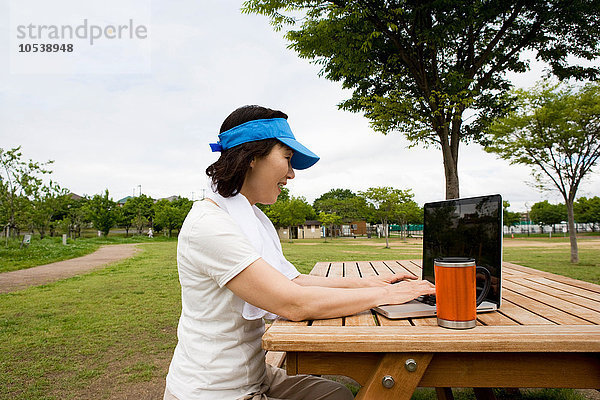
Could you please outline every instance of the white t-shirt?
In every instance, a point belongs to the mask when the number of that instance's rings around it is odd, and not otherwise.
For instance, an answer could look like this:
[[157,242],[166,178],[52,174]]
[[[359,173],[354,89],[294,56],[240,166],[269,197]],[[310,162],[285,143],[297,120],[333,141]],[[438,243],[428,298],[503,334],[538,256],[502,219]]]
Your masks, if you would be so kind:
[[260,257],[228,213],[209,201],[200,201],[195,203],[185,220],[179,235],[177,254],[179,277],[182,289],[182,312],[178,327],[178,341],[166,380],[168,390],[181,400],[222,400],[235,399],[258,390],[265,376],[264,352],[261,347],[261,339],[264,332],[264,323],[263,319],[247,320],[242,317],[244,302],[224,285]]

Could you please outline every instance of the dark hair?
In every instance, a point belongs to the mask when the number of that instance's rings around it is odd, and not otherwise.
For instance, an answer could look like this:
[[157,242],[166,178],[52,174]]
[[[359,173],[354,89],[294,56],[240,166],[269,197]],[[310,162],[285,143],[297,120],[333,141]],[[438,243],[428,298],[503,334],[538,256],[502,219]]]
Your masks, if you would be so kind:
[[[238,193],[241,189],[247,172],[253,159],[267,156],[275,145],[281,143],[276,139],[265,139],[260,141],[247,142],[226,150],[223,150],[218,160],[206,169],[206,174],[211,178],[213,187],[216,188],[217,192],[224,197],[231,197]],[[286,119],[289,117],[285,113],[256,105],[248,105],[239,108],[232,112],[224,121],[220,129],[220,134],[246,122],[259,119],[282,118]]]

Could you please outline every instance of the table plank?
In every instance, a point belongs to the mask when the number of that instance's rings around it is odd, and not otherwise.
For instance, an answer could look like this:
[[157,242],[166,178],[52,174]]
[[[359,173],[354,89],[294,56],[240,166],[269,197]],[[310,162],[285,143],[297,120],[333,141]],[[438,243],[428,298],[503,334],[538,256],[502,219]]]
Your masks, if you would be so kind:
[[310,273],[310,275],[321,276],[327,276],[331,263],[327,262],[317,262],[313,268]]
[[435,326],[378,326],[374,327],[334,326],[283,326],[275,324],[263,335],[263,348],[267,350],[286,351],[309,351],[344,352],[350,349],[355,352],[574,352],[600,352],[600,326],[595,325],[565,326],[556,325],[538,326],[480,326],[467,330],[450,330]]
[[[332,319],[315,320],[311,322],[313,326],[343,326],[344,322],[344,318],[330,318]],[[344,262],[333,262],[330,266],[328,272],[328,277],[344,277]]]
[[527,275],[526,279],[545,285],[550,286],[558,290],[560,290],[579,296],[583,298],[592,300],[600,302],[600,294],[586,289],[583,289],[546,278],[542,277]]
[[505,298],[524,307],[557,323],[571,325],[579,325],[592,324],[595,320],[600,322],[600,316],[598,313],[588,309],[542,293],[514,283],[509,281],[503,282],[503,294]]
[[539,315],[512,302],[503,296],[503,301],[501,306],[497,312],[515,321],[520,324],[525,325],[555,325],[555,323],[550,320]]
[[600,293],[600,285],[595,284],[578,280],[572,278],[554,274],[547,272],[534,269],[516,264],[511,263],[507,262],[503,262],[503,267],[506,267],[523,272],[525,272],[533,276],[539,276],[543,277],[559,282],[569,285],[588,290],[596,293]]
[[[536,292],[545,294],[542,298],[552,301],[552,305],[580,316],[589,320],[597,324],[600,323],[600,301],[596,301],[554,288],[550,286],[544,285],[532,280],[524,278],[516,278],[509,281],[529,289],[527,290],[535,290]],[[588,317],[583,315],[590,315],[590,311],[595,315]],[[583,309],[584,314],[580,314]],[[560,299],[557,301],[553,300],[555,299]]]
[[[343,323],[347,326],[375,326],[376,324],[374,317],[370,310],[367,310],[360,313],[350,316],[345,317],[345,322]],[[361,272],[359,266],[357,262],[348,262],[344,264],[345,277],[361,277]]]

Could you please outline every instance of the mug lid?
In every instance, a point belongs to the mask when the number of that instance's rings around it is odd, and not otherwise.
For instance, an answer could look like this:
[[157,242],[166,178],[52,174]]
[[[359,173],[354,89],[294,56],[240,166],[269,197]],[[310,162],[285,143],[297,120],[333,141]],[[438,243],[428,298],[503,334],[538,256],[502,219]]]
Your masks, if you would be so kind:
[[434,259],[434,265],[445,267],[464,267],[475,266],[475,259],[468,257],[442,257]]

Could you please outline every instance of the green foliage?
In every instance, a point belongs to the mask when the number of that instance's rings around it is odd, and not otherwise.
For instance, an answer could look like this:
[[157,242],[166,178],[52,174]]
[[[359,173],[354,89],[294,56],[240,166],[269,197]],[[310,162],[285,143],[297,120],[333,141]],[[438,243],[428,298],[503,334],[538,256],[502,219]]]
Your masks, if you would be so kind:
[[342,221],[342,217],[336,214],[336,212],[327,213],[323,211],[322,211],[318,214],[317,218],[322,224],[329,227],[330,236],[333,238],[333,226],[341,223]]
[[[54,161],[49,161],[41,163],[30,160],[25,161],[20,150],[20,146],[9,150],[0,149],[0,225],[7,230],[7,240],[11,233],[27,227],[31,224],[32,217],[31,202],[32,198],[39,198],[39,193],[45,189],[52,190],[43,185],[42,175],[52,173],[46,167],[50,165]],[[42,219],[39,215],[41,211],[38,215],[38,220]]]
[[101,232],[105,236],[107,236],[110,230],[115,224],[117,216],[115,209],[117,204],[110,198],[108,189],[106,189],[103,196],[97,194],[89,201],[88,206],[89,217],[95,229]]
[[564,204],[550,204],[546,199],[545,201],[536,203],[532,205],[530,213],[530,217],[531,221],[541,226],[546,225],[552,225],[560,223],[567,220],[567,212],[566,208]]
[[367,205],[365,198],[357,195],[350,190],[346,189],[333,189],[322,195],[313,202],[313,206],[318,214],[319,213],[324,212],[328,214],[334,213],[338,216],[345,222],[349,222],[362,219],[370,220],[370,211]]
[[585,197],[580,197],[574,204],[575,221],[582,223],[600,224],[600,197],[596,196],[589,199]]
[[164,229],[168,231],[168,236],[171,237],[172,231],[180,228],[185,217],[179,209],[167,199],[161,199],[154,204],[155,214],[155,226],[160,227],[157,231]]
[[520,213],[516,212],[512,212],[507,209],[510,207],[510,203],[504,199],[503,204],[503,224],[508,227],[516,225],[520,222]]
[[130,226],[134,226],[137,230],[138,235],[141,235],[143,228],[154,218],[154,201],[149,197],[142,193],[140,196],[128,198],[122,208],[122,215],[120,225],[126,228],[127,232]]
[[[549,63],[553,73],[560,77],[596,78],[600,71],[598,66],[583,67],[569,64],[571,54],[591,61],[600,56],[600,3],[581,0],[567,2],[556,0],[527,2],[485,1],[422,1],[418,2],[373,0],[368,2],[355,0],[332,1],[320,0],[249,0],[244,2],[242,12],[266,15],[277,30],[289,25],[286,37],[299,56],[322,66],[320,74],[331,80],[342,82],[342,87],[353,90],[352,97],[339,105],[342,109],[364,113],[374,129],[385,134],[393,131],[404,132],[412,143],[434,144],[442,149],[447,182],[447,198],[459,197],[457,167],[459,142],[484,140],[483,131],[495,118],[504,114],[511,105],[506,71],[525,72],[530,66],[519,58],[524,51],[536,50],[538,58]],[[468,123],[462,120],[466,109],[473,111]]]
[[387,243],[388,233],[388,222],[398,221],[402,224],[413,222],[422,222],[423,218],[422,211],[413,199],[414,196],[410,189],[406,190],[401,190],[390,187],[373,187],[359,193],[371,207],[372,213],[383,225],[386,239],[386,247],[390,247]]
[[276,227],[284,227],[297,226],[302,224],[307,220],[314,219],[316,216],[315,212],[311,205],[306,201],[304,197],[284,196],[278,198],[277,201],[266,209],[266,214]]

